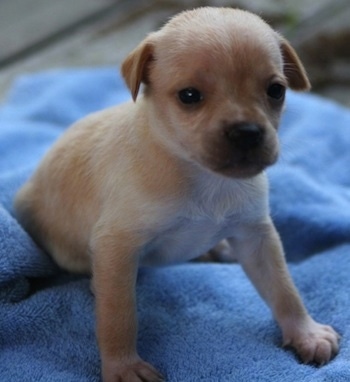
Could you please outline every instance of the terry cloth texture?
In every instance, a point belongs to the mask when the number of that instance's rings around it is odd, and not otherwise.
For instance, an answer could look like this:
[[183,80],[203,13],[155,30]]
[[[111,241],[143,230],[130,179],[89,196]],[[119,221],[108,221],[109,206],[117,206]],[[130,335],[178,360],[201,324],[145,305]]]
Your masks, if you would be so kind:
[[[159,369],[170,382],[255,382],[293,382],[350,381],[350,111],[331,102],[311,95],[290,93],[280,130],[282,154],[278,164],[268,170],[271,188],[271,212],[284,244],[291,273],[309,310],[315,319],[334,326],[342,336],[340,353],[332,362],[321,368],[300,364],[293,353],[281,348],[281,334],[268,309],[237,264],[205,264],[191,263],[162,268],[140,270],[137,285],[139,320],[138,346],[140,355]],[[33,172],[44,153],[70,124],[88,113],[130,99],[122,81],[112,68],[56,71],[19,78],[0,112],[0,380],[6,382],[45,381],[81,381],[100,381],[100,361],[94,333],[94,301],[89,289],[89,278],[62,274],[46,255],[40,251],[15,218],[12,203],[15,192]]]

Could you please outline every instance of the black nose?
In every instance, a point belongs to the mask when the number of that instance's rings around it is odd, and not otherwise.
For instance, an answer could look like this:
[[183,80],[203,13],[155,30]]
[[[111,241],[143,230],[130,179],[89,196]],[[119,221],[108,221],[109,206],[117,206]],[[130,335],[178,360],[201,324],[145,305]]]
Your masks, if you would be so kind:
[[225,129],[228,140],[234,144],[239,148],[244,150],[256,148],[262,143],[264,132],[263,128],[260,125],[253,123],[242,122],[231,125]]

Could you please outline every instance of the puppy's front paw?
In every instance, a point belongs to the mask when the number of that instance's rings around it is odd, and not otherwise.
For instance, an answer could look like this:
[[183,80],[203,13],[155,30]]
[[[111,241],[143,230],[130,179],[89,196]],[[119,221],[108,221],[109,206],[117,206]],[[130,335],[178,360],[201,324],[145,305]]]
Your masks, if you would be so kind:
[[310,316],[301,325],[294,325],[292,330],[286,330],[283,346],[286,347],[291,347],[296,351],[303,363],[315,363],[319,365],[323,365],[327,363],[338,353],[340,336],[332,327],[315,322]]
[[141,360],[142,359],[138,359],[130,362],[125,362],[122,364],[114,362],[106,362],[104,363],[102,375],[103,375],[103,382],[164,382],[165,380],[161,374],[150,364]]

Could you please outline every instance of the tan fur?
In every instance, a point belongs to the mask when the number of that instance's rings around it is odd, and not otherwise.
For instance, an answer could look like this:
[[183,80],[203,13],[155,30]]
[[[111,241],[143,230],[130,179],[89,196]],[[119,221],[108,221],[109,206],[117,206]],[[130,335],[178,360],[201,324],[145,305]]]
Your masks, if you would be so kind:
[[[316,323],[306,311],[288,273],[281,243],[269,216],[267,180],[263,170],[277,160],[278,150],[277,130],[283,104],[267,95],[271,83],[303,91],[310,88],[305,70],[292,47],[257,16],[247,12],[225,8],[200,8],[177,15],[159,31],[151,34],[127,57],[122,67],[122,72],[135,103],[130,102],[89,116],[71,127],[50,150],[29,182],[19,191],[15,202],[18,218],[35,239],[63,268],[78,272],[92,272],[96,301],[97,335],[102,361],[103,381],[158,381],[162,378],[153,367],[139,358],[136,349],[137,328],[135,286],[138,265],[166,264],[191,259],[213,249],[223,251],[226,258],[235,255],[262,296],[269,305],[282,330],[285,344],[293,346],[304,361],[327,362],[338,351],[338,336],[332,328]],[[239,129],[242,124],[257,127],[262,136],[257,144],[241,140]],[[179,93],[186,88],[199,89],[202,96],[199,102],[189,105],[182,103]],[[138,94],[143,83],[144,94]]]

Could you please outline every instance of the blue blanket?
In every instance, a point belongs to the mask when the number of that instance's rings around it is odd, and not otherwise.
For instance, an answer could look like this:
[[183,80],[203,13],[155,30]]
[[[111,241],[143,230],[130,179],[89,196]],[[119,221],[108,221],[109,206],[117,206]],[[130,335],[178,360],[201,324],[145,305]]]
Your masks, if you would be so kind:
[[[140,269],[137,288],[140,327],[138,341],[140,355],[159,369],[169,381],[240,382],[350,381],[350,111],[316,96],[290,93],[281,128],[282,153],[279,163],[268,170],[271,186],[271,205],[272,215],[283,240],[292,275],[310,312],[319,321],[333,325],[342,336],[340,354],[329,364],[320,368],[300,364],[293,353],[281,348],[281,334],[268,309],[243,273],[239,265],[192,263],[157,269]],[[0,112],[0,381],[100,381],[100,363],[94,332],[94,304],[87,277],[78,277],[61,272],[46,255],[40,251],[16,220],[12,205],[14,193],[34,170],[44,153],[69,124],[88,113],[127,100],[129,95],[114,69],[58,71],[19,78]]]

